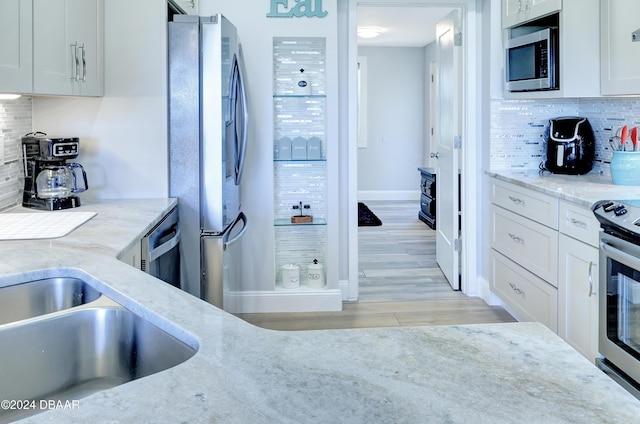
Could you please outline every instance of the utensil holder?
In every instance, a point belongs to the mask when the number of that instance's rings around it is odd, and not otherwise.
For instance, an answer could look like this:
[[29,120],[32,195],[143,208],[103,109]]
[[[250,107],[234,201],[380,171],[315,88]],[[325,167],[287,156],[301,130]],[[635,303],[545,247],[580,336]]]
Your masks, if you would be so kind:
[[640,185],[640,152],[613,151],[613,155],[610,164],[612,183],[616,185]]

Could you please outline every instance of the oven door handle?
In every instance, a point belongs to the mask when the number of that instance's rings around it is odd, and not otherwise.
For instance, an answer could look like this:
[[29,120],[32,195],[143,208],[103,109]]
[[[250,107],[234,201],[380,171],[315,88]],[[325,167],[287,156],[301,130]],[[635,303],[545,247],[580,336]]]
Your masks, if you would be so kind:
[[602,250],[609,253],[617,256],[626,262],[626,264],[630,265],[633,267],[640,267],[640,259],[637,257],[623,251],[617,248],[610,244],[605,240],[601,240],[600,246]]
[[177,246],[180,241],[181,232],[179,226],[175,225],[175,234],[168,240],[164,243],[157,247],[149,251],[149,262],[152,262],[168,252],[176,246]]

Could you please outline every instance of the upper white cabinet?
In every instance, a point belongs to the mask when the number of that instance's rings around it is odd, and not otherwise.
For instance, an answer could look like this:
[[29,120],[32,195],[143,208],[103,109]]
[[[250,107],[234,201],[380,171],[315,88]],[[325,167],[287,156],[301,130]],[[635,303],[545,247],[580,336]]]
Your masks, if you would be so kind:
[[196,0],[174,0],[177,5],[186,13],[190,15],[197,15],[198,13],[198,1]]
[[558,11],[562,9],[562,0],[502,0],[502,24],[503,28],[507,28],[521,24]]
[[33,0],[33,26],[34,30],[33,51],[33,94],[103,96],[104,18],[104,9],[103,0]]
[[[559,40],[559,90],[520,92],[505,92],[504,97],[509,99],[600,97],[600,59],[598,55],[600,40],[599,27],[600,23],[599,0],[538,0],[534,3],[539,5],[540,9],[529,8],[538,11],[535,16],[547,15],[561,9],[558,14]],[[503,28],[515,26],[504,19],[506,4],[510,2],[517,4],[518,0],[503,0]],[[509,38],[512,29],[505,29],[502,34],[505,40]],[[533,12],[524,19],[528,22],[535,18]],[[536,26],[539,22],[532,22],[523,25],[524,29],[529,25]],[[528,0],[522,0],[523,4]]]
[[632,34],[640,28],[640,2],[636,0],[600,0],[601,24],[601,95],[640,95],[640,31],[634,41]]
[[20,93],[32,91],[32,0],[2,0],[0,4],[0,49],[0,93]]

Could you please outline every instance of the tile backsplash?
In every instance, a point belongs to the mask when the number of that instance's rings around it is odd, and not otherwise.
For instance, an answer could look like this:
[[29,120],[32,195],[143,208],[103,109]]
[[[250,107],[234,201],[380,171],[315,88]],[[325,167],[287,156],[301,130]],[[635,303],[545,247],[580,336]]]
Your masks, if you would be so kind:
[[490,155],[490,165],[492,170],[536,170],[545,159],[545,131],[547,131],[550,118],[565,116],[582,116],[588,118],[594,131],[596,142],[595,162],[592,172],[609,173],[609,163],[611,156],[611,150],[609,146],[609,139],[618,128],[626,124],[631,128],[640,125],[640,98],[590,98],[584,99],[497,100],[491,100]]
[[20,144],[22,135],[32,131],[32,99],[23,97],[15,100],[0,100],[0,210],[4,210],[21,202],[23,166]]

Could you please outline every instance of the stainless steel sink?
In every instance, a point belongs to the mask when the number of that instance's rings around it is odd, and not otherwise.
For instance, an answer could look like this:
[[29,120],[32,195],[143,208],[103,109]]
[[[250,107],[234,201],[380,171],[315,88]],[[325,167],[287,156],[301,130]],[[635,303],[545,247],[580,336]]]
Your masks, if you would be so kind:
[[[194,355],[197,349],[167,333],[148,321],[105,296],[98,293],[98,299],[81,305],[6,324],[0,326],[0,392],[4,400],[35,400],[35,405],[39,407],[41,401],[76,401],[81,398],[168,369],[185,361]],[[0,423],[9,422],[44,411],[36,406],[36,410],[12,410],[0,409]],[[0,292],[0,304],[4,295],[4,287]],[[194,340],[191,345],[198,346]]]
[[81,279],[65,277],[31,281],[16,285],[0,288],[0,325],[42,315],[84,304],[96,300],[101,294]]

